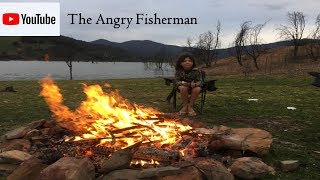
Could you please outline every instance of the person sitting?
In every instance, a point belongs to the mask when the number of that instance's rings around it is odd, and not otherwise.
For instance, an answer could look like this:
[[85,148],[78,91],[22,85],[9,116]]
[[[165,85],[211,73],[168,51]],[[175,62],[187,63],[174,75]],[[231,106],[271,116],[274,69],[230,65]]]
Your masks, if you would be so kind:
[[[189,54],[182,54],[178,59],[175,69],[176,70],[174,84],[175,82],[175,88],[179,90],[180,92],[183,105],[182,109],[177,113],[180,115],[185,115],[194,116],[197,114],[196,113],[193,108],[194,103],[199,95],[201,91],[201,87],[202,83],[201,78],[201,72],[196,67],[196,63],[194,58]],[[190,93],[190,97],[189,99],[189,95]]]

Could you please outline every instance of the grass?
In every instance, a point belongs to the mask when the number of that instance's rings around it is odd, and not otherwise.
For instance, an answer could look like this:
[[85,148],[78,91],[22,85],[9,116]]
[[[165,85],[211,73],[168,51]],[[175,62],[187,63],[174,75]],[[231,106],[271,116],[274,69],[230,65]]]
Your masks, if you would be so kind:
[[[203,115],[192,118],[206,123],[209,125],[224,125],[234,127],[255,127],[267,130],[274,136],[274,141],[270,153],[263,158],[266,163],[273,166],[277,169],[276,176],[269,176],[264,179],[320,179],[320,155],[313,151],[320,151],[320,108],[319,104],[320,100],[320,89],[309,85],[312,81],[312,77],[267,77],[262,77],[249,78],[231,77],[218,77],[217,86],[219,89],[212,93],[208,93]],[[93,81],[56,81],[61,89],[65,99],[65,104],[73,109],[79,106],[80,102],[86,97],[82,92],[82,87],[80,83],[95,84],[101,84],[110,83],[114,89],[119,89],[122,96],[139,104],[156,108],[164,112],[170,112],[170,106],[164,101],[171,88],[165,85],[162,79],[158,78],[154,79],[107,80]],[[50,118],[51,114],[43,99],[39,95],[40,87],[37,81],[2,81],[0,84],[0,90],[7,86],[12,86],[19,92],[13,93],[0,93],[0,131],[2,135],[7,131],[26,123],[43,118]],[[282,172],[277,168],[281,160],[299,160],[301,163],[299,170],[292,172]],[[287,110],[289,106],[297,107],[297,110]],[[258,102],[248,101],[249,98],[257,98]]]

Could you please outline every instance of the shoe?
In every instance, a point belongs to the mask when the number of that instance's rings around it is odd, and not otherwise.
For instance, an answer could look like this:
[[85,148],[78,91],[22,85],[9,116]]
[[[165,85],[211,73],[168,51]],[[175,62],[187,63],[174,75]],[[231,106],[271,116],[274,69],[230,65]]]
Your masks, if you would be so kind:
[[197,115],[195,111],[192,109],[188,112],[189,117],[190,116],[196,116]]
[[187,112],[183,111],[180,111],[176,113],[181,116],[187,115]]
[[186,115],[187,113],[187,107],[185,111],[183,108],[176,114],[181,115]]

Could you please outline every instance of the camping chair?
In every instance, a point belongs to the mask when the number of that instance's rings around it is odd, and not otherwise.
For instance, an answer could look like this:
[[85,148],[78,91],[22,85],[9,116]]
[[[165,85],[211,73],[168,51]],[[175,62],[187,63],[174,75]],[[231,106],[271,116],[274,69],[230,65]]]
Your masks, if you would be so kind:
[[[198,98],[200,101],[199,103],[195,103],[194,106],[195,110],[199,112],[201,114],[203,113],[204,103],[205,103],[206,95],[207,91],[213,91],[217,90],[216,86],[215,85],[216,80],[205,81],[205,72],[201,70],[200,71],[201,75],[201,79],[202,83],[201,90],[200,94]],[[167,102],[171,103],[171,99],[173,99],[172,102],[172,111],[176,113],[177,109],[181,108],[182,104],[180,104],[177,108],[177,93],[179,93],[179,90],[175,88],[174,83],[174,79],[172,78],[164,78],[165,82],[166,85],[169,86],[172,84],[173,88],[167,97],[167,99],[166,97]]]
[[311,76],[315,77],[315,79],[313,83],[311,84],[317,87],[320,87],[320,73],[318,72],[308,72]]

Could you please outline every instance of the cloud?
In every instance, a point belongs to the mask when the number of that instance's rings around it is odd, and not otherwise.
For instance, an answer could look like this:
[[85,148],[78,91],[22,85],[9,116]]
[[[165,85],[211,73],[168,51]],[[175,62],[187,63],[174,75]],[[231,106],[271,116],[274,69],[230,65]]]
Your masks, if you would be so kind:
[[[104,38],[111,41],[120,42],[132,40],[149,40],[171,44],[184,45],[188,37],[197,38],[200,34],[209,30],[214,31],[217,21],[220,20],[222,25],[221,30],[223,48],[226,47],[231,43],[234,36],[239,29],[241,23],[245,21],[252,21],[253,24],[259,24],[271,19],[261,34],[262,38],[267,42],[278,41],[276,32],[274,29],[287,21],[286,15],[288,11],[300,11],[306,14],[307,24],[307,31],[311,28],[316,16],[319,12],[320,0],[262,0],[258,1],[254,0],[201,0],[197,1],[189,0],[129,0],[109,0],[105,1],[101,0],[66,0],[61,2],[61,15],[62,19],[61,26],[61,33],[72,37],[78,39],[89,41]],[[131,25],[129,29],[122,28],[116,29],[109,25],[70,25],[69,20],[66,16],[67,13],[78,13],[80,12],[87,16],[96,16],[100,13],[112,17],[128,17],[135,16],[136,13],[145,13],[150,14],[157,13],[161,16],[168,17],[195,17],[199,20],[197,25]],[[57,0],[30,0],[34,2],[60,2]],[[11,2],[9,0],[2,1]]]

